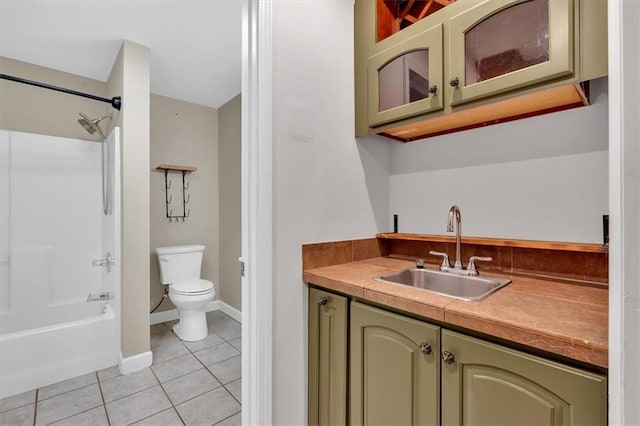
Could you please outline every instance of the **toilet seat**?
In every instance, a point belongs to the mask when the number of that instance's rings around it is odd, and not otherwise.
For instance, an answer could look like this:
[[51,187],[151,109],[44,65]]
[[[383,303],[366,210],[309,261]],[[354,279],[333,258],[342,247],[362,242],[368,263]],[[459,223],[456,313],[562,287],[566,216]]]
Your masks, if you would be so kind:
[[188,280],[178,281],[171,284],[170,288],[170,292],[177,295],[194,296],[206,294],[211,292],[213,288],[213,283],[210,281],[202,279],[192,279]]

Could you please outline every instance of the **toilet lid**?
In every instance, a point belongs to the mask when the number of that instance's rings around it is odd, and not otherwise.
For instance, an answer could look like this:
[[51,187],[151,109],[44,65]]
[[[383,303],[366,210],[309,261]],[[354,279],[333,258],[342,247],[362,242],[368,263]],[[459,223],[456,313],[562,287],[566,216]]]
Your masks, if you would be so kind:
[[189,280],[179,281],[171,284],[170,290],[175,293],[186,294],[200,294],[208,292],[213,289],[213,284],[211,281],[200,279],[193,279]]

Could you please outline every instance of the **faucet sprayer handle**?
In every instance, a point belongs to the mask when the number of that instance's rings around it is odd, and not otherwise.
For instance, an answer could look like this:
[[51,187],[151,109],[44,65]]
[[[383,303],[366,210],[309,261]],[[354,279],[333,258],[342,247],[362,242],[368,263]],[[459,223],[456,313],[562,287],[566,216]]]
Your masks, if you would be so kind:
[[467,267],[467,271],[469,275],[478,275],[478,272],[476,268],[475,262],[478,261],[490,261],[494,260],[490,257],[472,256],[471,256]]
[[447,253],[434,251],[431,251],[428,253],[434,256],[439,256],[443,258],[442,263],[439,269],[442,271],[446,271],[446,270],[450,269],[450,265],[448,255]]

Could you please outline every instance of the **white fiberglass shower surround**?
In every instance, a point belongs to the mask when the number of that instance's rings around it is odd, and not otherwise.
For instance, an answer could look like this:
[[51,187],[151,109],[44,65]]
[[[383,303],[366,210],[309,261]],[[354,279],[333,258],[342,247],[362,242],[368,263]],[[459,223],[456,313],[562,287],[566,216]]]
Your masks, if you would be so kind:
[[[0,130],[0,399],[9,396],[118,364],[120,349],[120,324],[119,305],[120,283],[120,210],[119,129],[115,128],[103,143],[10,131]],[[112,205],[105,215],[103,188],[108,188]],[[108,266],[94,261],[108,258],[107,253],[116,261]]]

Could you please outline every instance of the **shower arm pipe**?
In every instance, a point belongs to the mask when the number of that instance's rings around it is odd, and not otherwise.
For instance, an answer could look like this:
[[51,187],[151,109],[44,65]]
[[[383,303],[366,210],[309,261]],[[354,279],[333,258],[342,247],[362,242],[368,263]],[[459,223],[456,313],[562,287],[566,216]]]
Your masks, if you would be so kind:
[[110,99],[97,96],[82,92],[77,91],[48,84],[30,80],[5,74],[0,74],[0,79],[3,79],[20,83],[34,86],[65,93],[87,98],[111,104],[111,106],[117,110],[120,110],[122,105],[122,99],[118,96]]

